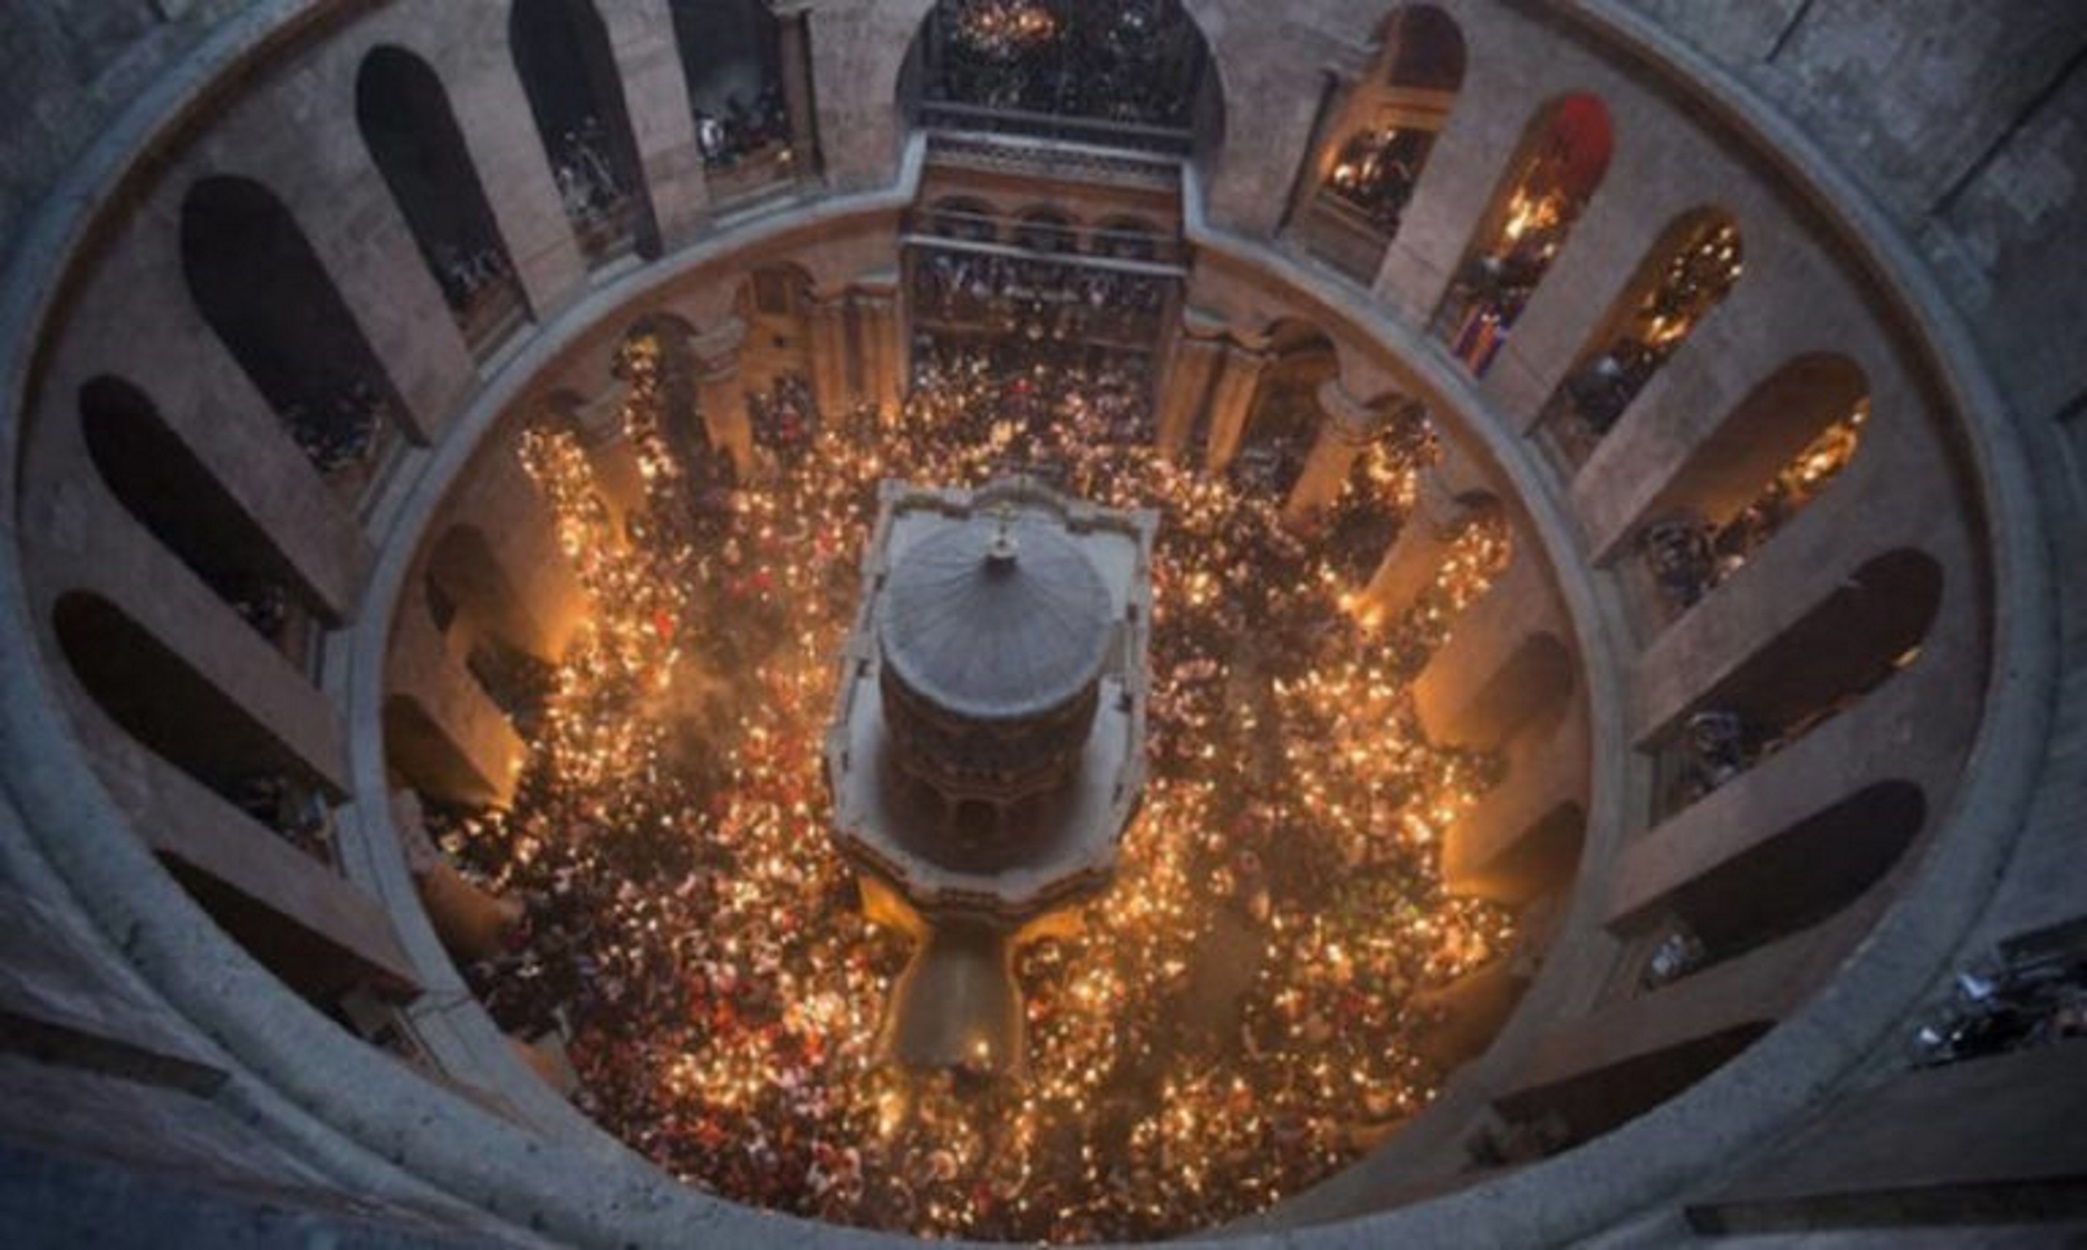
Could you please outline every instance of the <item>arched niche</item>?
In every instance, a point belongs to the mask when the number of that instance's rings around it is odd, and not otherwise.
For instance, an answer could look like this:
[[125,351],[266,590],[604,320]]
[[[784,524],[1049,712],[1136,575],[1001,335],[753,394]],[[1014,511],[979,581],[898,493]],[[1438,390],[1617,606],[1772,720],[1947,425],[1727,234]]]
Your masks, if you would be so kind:
[[1362,282],[1373,280],[1386,248],[1398,234],[1403,212],[1425,170],[1436,136],[1444,128],[1462,85],[1467,55],[1461,30],[1449,15],[1434,5],[1416,4],[1394,8],[1377,26],[1377,52],[1362,79],[1327,102],[1332,118],[1308,156],[1291,214],[1290,231],[1310,250]]
[[200,312],[315,467],[351,499],[359,496],[395,435],[404,429],[403,404],[389,376],[314,250],[286,207],[265,186],[246,178],[212,175],[190,186],[181,207],[181,257],[187,286]]
[[1915,660],[1941,605],[1944,571],[1934,557],[1914,549],[1897,549],[1867,560],[1796,620],[1690,702],[1688,712],[1666,730],[1653,747],[1658,767],[1655,819],[1671,818],[1715,789],[1735,781],[1768,755],[1795,747],[1827,721],[1847,711]]
[[1837,354],[1816,353],[1798,357],[1756,386],[1692,451],[1648,509],[1637,539],[1662,620],[1673,619],[1738,570],[1848,469],[1858,452],[1869,415],[1867,378],[1853,362]]
[[526,735],[537,727],[556,683],[556,638],[547,636],[509,578],[485,533],[475,525],[452,525],[432,547],[422,577],[428,611],[450,654],[462,656],[464,666],[487,697]]
[[908,115],[927,127],[1021,133],[1182,156],[1214,143],[1222,130],[1222,96],[1206,39],[1179,0],[1127,4],[1104,0],[1042,0],[1016,7],[968,0],[937,0],[914,39],[901,79],[900,94]]
[[1693,210],[1670,222],[1644,256],[1626,286],[1595,327],[1543,413],[1543,427],[1572,466],[1580,465],[1661,367],[1679,349],[1703,318],[1727,297],[1743,271],[1743,243],[1737,223],[1722,208],[1706,207]]
[[[1494,1104],[1507,1126],[1504,1132],[1487,1133],[1476,1141],[1471,1154],[1480,1166],[1496,1166],[1554,1154],[1612,1130],[1671,1099],[1725,1065],[1771,1029],[1773,1020],[1754,1020],[1636,1054],[1544,1085],[1515,1091]],[[1503,1137],[1514,1144],[1509,1149],[1497,1144]]]
[[297,659],[311,638],[313,601],[262,527],[165,421],[149,397],[124,379],[102,374],[83,385],[78,398],[82,435],[98,474],[124,508],[264,638]]
[[569,222],[585,256],[594,264],[607,263],[633,251],[647,258],[659,255],[660,240],[617,66],[606,26],[590,0],[513,0],[508,28],[514,61]]
[[474,524],[462,523],[446,528],[430,550],[424,573],[438,625],[447,632],[462,621],[475,637],[488,632],[502,638],[508,645],[523,649],[545,645],[530,610],[509,578],[485,532]]
[[438,74],[416,54],[393,45],[375,47],[365,56],[357,76],[356,113],[360,132],[465,338],[481,354],[491,349],[528,317],[526,301],[476,169]]
[[1544,106],[1530,123],[1468,245],[1433,322],[1433,331],[1474,374],[1483,376],[1570,234],[1571,229],[1605,176],[1614,146],[1609,110],[1596,95],[1571,93]]

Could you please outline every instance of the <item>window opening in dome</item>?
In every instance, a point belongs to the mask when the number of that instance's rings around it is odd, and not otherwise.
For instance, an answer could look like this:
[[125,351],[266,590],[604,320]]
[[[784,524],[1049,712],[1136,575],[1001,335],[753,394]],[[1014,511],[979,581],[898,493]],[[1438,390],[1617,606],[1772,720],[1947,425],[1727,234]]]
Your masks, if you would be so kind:
[[607,26],[590,0],[514,0],[508,25],[513,56],[559,198],[578,245],[589,264],[599,266],[633,252],[648,258],[658,255],[661,243]]
[[1696,449],[1657,498],[1636,538],[1642,566],[1629,577],[1642,600],[1650,589],[1649,618],[1660,628],[1673,621],[1744,567],[1801,514],[1813,506],[1850,467],[1860,449],[1870,410],[1865,381],[1853,364],[1836,357],[1807,357],[1794,362],[1756,388]]
[[360,503],[380,481],[380,469],[408,426],[403,401],[329,273],[286,206],[263,185],[237,176],[213,176],[197,182],[182,199],[181,258],[187,285],[205,319],[276,414],[299,450],[345,503]]
[[816,172],[804,15],[779,16],[760,0],[672,0],[671,9],[676,43],[686,80],[698,148],[704,163],[706,189],[713,203],[726,204],[754,198]]
[[356,112],[361,135],[412,233],[422,257],[469,346],[484,357],[529,317],[526,299],[440,78],[426,62],[404,49],[384,45],[369,52],[357,75]]
[[1853,708],[1919,657],[1920,646],[1941,604],[1943,571],[1930,555],[1901,549],[1864,562],[1793,624],[1767,641],[1712,688],[1702,693],[1649,747],[1657,769],[1654,822],[1671,819],[1720,788],[1739,782],[1752,770],[1780,752],[1801,749],[1806,738]]
[[1700,210],[1670,225],[1648,254],[1603,323],[1545,406],[1539,426],[1564,464],[1577,470],[1665,363],[1679,350],[1700,321],[1727,297],[1743,271],[1743,255],[1738,227],[1720,210]]
[[1433,322],[1433,331],[1475,375],[1484,375],[1506,342],[1512,327],[1568,239],[1573,226],[1605,175],[1614,143],[1608,111],[1598,98],[1584,93],[1568,95],[1545,107],[1531,124],[1501,186],[1477,228]]
[[1362,82],[1349,86],[1329,82],[1324,139],[1317,141],[1285,229],[1306,247],[1361,282],[1373,281],[1428,162],[1437,136],[1447,122],[1463,80],[1465,54],[1462,36],[1454,20],[1433,5],[1412,5],[1393,10],[1380,27],[1378,53]]

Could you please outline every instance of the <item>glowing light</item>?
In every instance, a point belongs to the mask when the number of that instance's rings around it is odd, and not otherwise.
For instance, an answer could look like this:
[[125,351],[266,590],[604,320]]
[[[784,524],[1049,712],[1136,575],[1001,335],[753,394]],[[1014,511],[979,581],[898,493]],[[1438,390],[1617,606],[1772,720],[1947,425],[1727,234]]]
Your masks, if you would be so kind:
[[[1495,760],[1429,747],[1416,727],[1407,683],[1506,559],[1505,527],[1476,524],[1452,543],[1438,583],[1405,620],[1366,634],[1342,610],[1414,503],[1413,472],[1431,445],[1424,428],[1365,457],[1315,546],[1282,530],[1280,501],[1162,460],[1125,388],[1068,376],[1041,390],[968,360],[928,374],[888,424],[865,412],[813,429],[752,487],[694,507],[702,466],[678,464],[663,443],[656,354],[642,346],[628,356],[628,423],[652,502],[625,543],[594,488],[586,453],[570,434],[532,431],[520,446],[594,606],[526,735],[533,751],[513,810],[456,816],[444,847],[491,884],[536,898],[530,953],[482,981],[495,1015],[549,1002],[566,1014],[585,1110],[673,1174],[730,1197],[814,1216],[938,1236],[1071,1240],[1153,1238],[1242,1216],[1322,1178],[1431,1098],[1437,1078],[1414,1049],[1408,999],[1501,955],[1513,938],[1506,912],[1442,894],[1438,841],[1497,775]],[[1012,462],[1051,470],[1072,491],[1112,507],[1159,507],[1147,801],[1125,844],[1118,882],[1071,931],[1034,942],[1018,960],[1030,1036],[1028,1077],[983,1088],[959,1075],[922,1078],[876,1065],[877,1011],[904,958],[904,938],[863,920],[852,880],[821,834],[828,813],[817,753],[880,475],[976,486]]]

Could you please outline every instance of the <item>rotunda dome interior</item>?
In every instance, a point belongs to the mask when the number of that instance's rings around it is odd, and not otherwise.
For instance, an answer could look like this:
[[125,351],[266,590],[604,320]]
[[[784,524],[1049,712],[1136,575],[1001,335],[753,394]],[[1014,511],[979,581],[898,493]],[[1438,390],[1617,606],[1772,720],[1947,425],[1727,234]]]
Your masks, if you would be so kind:
[[[2064,3],[1693,6],[1669,0],[1252,5],[1239,0],[72,0],[1,15],[23,128],[1,142],[8,362],[0,754],[2,1209],[34,1244],[276,1244],[299,1228],[369,1244],[869,1244],[880,1235],[989,1242],[1742,1245],[2042,1244],[2087,1232],[2087,931],[2079,616],[2082,260],[2087,24]],[[894,543],[896,499],[949,527]]]

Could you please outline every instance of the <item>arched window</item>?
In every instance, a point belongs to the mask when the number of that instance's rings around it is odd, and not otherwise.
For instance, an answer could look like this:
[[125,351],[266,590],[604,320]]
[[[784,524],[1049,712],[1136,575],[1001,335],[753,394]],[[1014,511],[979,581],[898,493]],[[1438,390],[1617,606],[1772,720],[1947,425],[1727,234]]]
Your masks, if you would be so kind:
[[1655,817],[1668,819],[1714,790],[1739,778],[1766,756],[1791,747],[1913,662],[1940,606],[1944,578],[1940,564],[1923,552],[1901,549],[1868,560],[1811,609],[1692,702],[1688,713],[1653,747],[1660,775]]
[[647,257],[658,255],[659,240],[618,70],[605,24],[589,0],[516,0],[510,12],[510,36],[515,62],[569,222],[590,263],[604,263],[634,250]]
[[364,58],[357,80],[357,117],[362,136],[464,336],[474,349],[484,352],[520,324],[527,312],[522,291],[514,277],[511,261],[439,77],[422,59],[401,48],[382,45]]
[[1802,356],[1756,387],[1696,449],[1659,497],[1637,539],[1664,618],[1670,621],[1735,572],[1848,468],[1858,451],[1869,410],[1866,381],[1859,368],[1842,356]]
[[936,0],[910,55],[907,94],[919,97],[921,117],[926,125],[956,129],[1015,131],[1187,155],[1192,128],[1216,133],[1218,120],[1199,126],[1199,110],[1214,114],[1214,84],[1207,44],[1179,0]]
[[401,425],[403,406],[385,370],[313,249],[285,206],[261,184],[240,177],[216,176],[197,181],[184,198],[181,219],[181,254],[187,285],[200,311],[318,471],[353,499],[368,484],[373,467]]
[[1703,317],[1727,297],[1743,270],[1741,234],[1728,213],[1707,207],[1686,214],[1666,227],[1594,333],[1545,409],[1544,427],[1569,462],[1577,467],[1659,369],[1683,343]]
[[1435,331],[1476,375],[1487,370],[1605,174],[1612,150],[1612,131],[1607,108],[1591,94],[1574,93],[1547,105],[1530,124],[1504,179],[1475,233],[1434,321]]
[[1465,47],[1457,24],[1438,7],[1422,4],[1393,9],[1379,28],[1379,51],[1368,76],[1354,88],[1317,154],[1305,184],[1310,196],[1293,216],[1295,231],[1308,247],[1361,281],[1373,279],[1385,248],[1397,235],[1403,214],[1463,83]]
[[269,729],[223,693],[214,682],[119,607],[89,592],[62,595],[54,609],[54,630],[72,673],[104,713],[150,753],[315,857],[326,857],[324,834],[332,787]]
[[1150,221],[1134,216],[1119,216],[1107,220],[1091,234],[1090,250],[1095,256],[1150,262],[1158,260],[1160,251],[1160,232]]
[[931,210],[929,228],[934,234],[963,241],[991,243],[997,241],[999,227],[996,215],[991,205],[983,201],[966,197],[947,197],[935,202]]
[[671,16],[710,192],[715,202],[729,202],[790,179],[810,162],[811,154],[796,151],[790,97],[786,90],[782,23],[761,0],[671,0]]
[[1017,246],[1033,251],[1053,253],[1070,253],[1078,250],[1078,235],[1070,218],[1053,208],[1032,208],[1024,213],[1015,230],[1013,238]]
[[1637,979],[1640,988],[1649,990],[1712,967],[1829,920],[1858,899],[1891,872],[1918,835],[1927,812],[1921,788],[1903,780],[1871,784],[1767,837],[1638,906],[1635,913],[1612,926],[1621,937],[1643,939],[1645,961]]
[[83,436],[100,476],[125,509],[260,634],[301,666],[314,627],[297,579],[264,531],[210,470],[166,424],[150,398],[118,377],[100,376],[83,385],[79,397]]
[[499,805],[506,800],[499,779],[489,778],[418,699],[402,694],[392,694],[385,699],[382,716],[387,770],[420,794],[424,802],[449,807],[476,809]]

